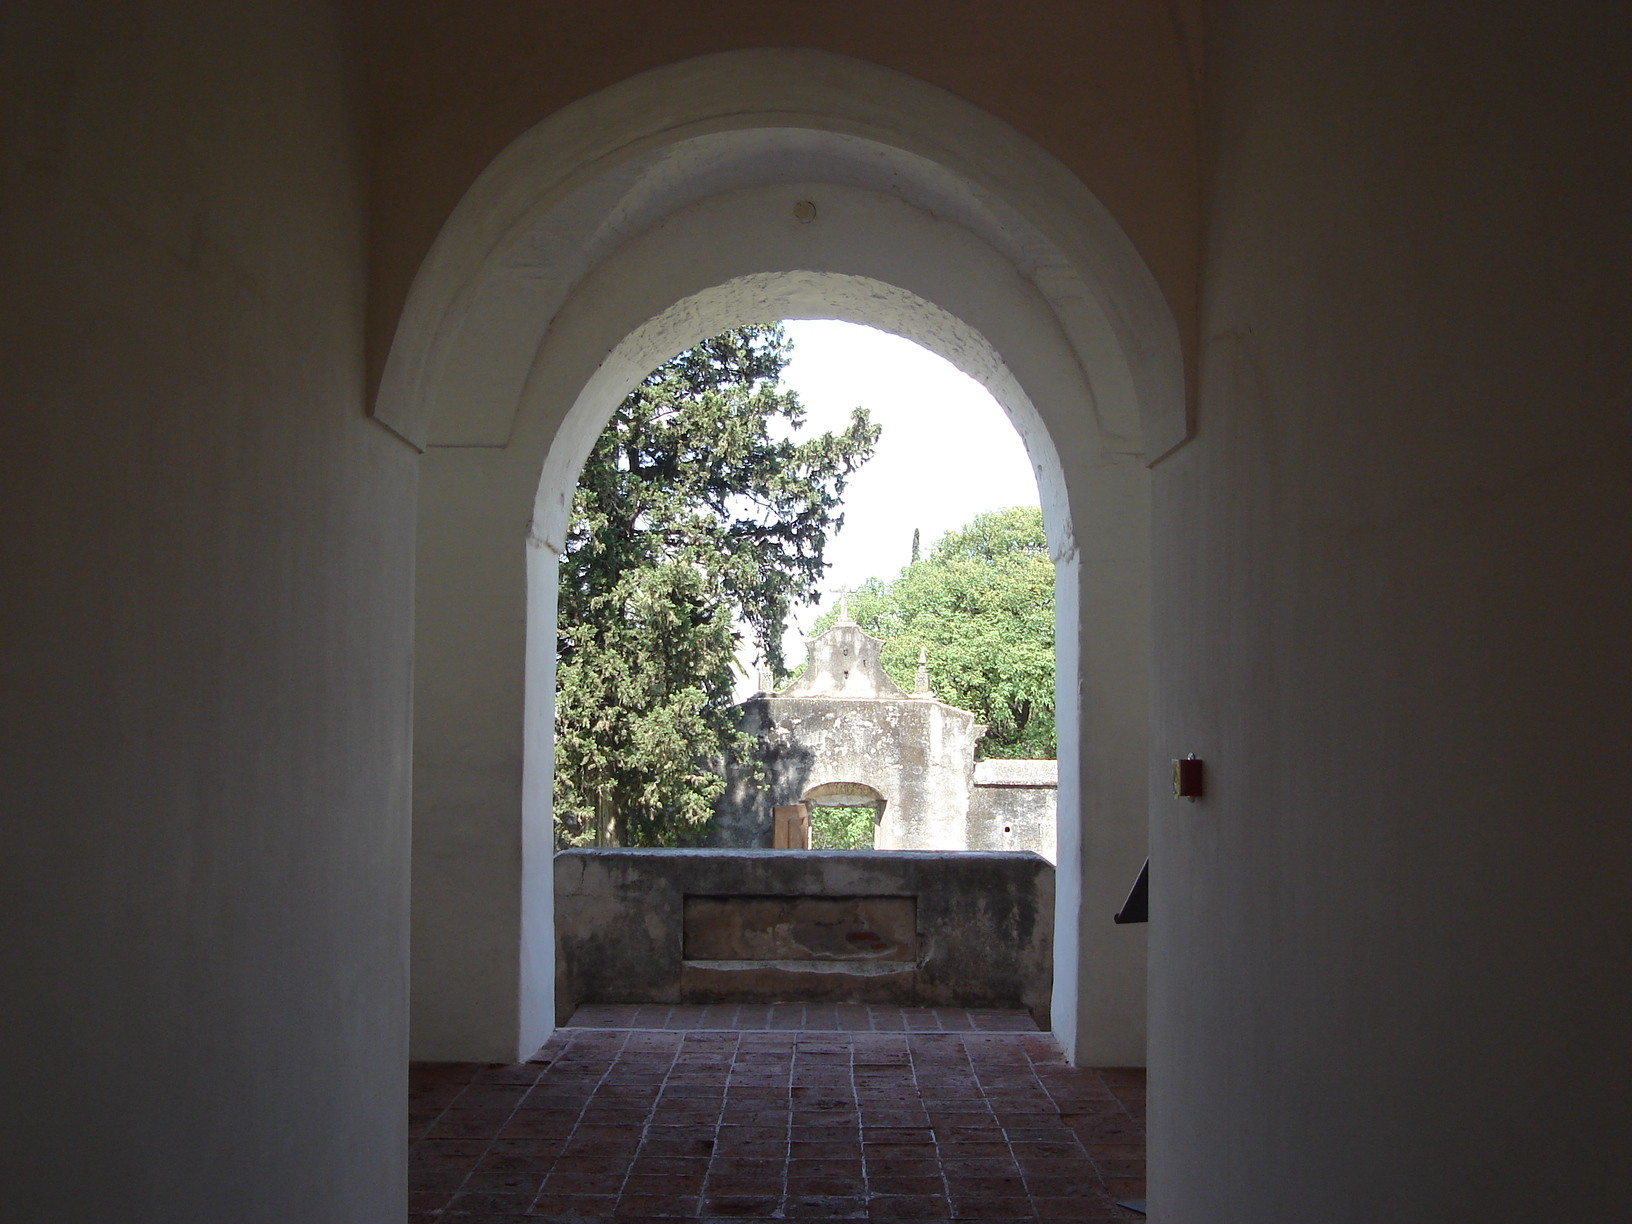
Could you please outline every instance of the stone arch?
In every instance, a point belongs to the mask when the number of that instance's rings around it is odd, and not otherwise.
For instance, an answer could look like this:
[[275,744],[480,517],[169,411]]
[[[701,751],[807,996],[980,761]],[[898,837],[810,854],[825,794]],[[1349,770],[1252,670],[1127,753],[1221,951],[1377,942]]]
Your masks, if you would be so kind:
[[879,790],[865,783],[846,781],[832,781],[814,785],[808,788],[802,797],[802,801],[823,803],[834,806],[876,806],[884,802],[884,797]]
[[[682,347],[728,326],[780,317],[837,317],[894,330],[942,354],[991,388],[1019,428],[1038,469],[1058,584],[1062,812],[1054,1017],[1065,1047],[1086,1062],[1138,1063],[1143,1050],[1143,946],[1139,933],[1110,929],[1108,917],[1143,853],[1147,700],[1147,462],[1184,440],[1185,424],[1177,332],[1153,282],[1115,222],[1076,179],[1019,134],[951,95],[877,67],[814,52],[762,51],[707,57],[636,77],[542,122],[493,162],[450,218],[416,282],[381,383],[376,416],[422,448],[415,757],[414,1049],[419,1057],[493,1058],[531,1052],[549,1032],[554,965],[549,820],[556,556],[581,460],[615,404],[647,371]],[[1101,988],[1079,990],[1085,966]]]

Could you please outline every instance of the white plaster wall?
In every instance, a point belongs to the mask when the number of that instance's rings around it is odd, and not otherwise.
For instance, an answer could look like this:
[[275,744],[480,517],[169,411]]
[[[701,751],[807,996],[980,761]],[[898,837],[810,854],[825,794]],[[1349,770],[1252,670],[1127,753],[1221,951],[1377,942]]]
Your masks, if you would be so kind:
[[[861,59],[789,45],[679,59],[563,107],[512,140],[462,196],[416,273],[394,335],[374,411],[416,444],[500,445],[534,346],[511,325],[516,318],[549,318],[578,281],[622,243],[709,196],[804,180],[896,196],[990,245],[1050,302],[1056,320],[1100,386],[1100,428],[1126,448],[1164,454],[1187,436],[1183,367],[1172,309],[1118,221],[1072,172],[1032,140],[949,91]],[[1152,201],[1164,213],[1174,201]]]
[[525,509],[534,481],[503,449],[432,450],[421,459],[416,597],[412,1050],[414,1058],[507,1061],[522,1053],[518,1035],[522,802],[528,535]]
[[[1077,1058],[1102,1064],[1139,1064],[1144,1046],[1144,936],[1109,923],[1144,854],[1142,768],[1147,722],[1146,470],[1128,437],[1105,428],[1106,418],[1139,416],[1086,374],[1037,288],[970,234],[885,195],[798,181],[703,198],[616,249],[548,320],[518,312],[503,325],[543,334],[505,445],[429,448],[421,516],[416,754],[416,923],[432,934],[415,940],[415,1052],[422,1058],[487,1058],[530,1052],[549,1012],[516,1009],[517,905],[544,911],[548,875],[519,873],[519,810],[543,803],[543,774],[527,789],[516,753],[527,717],[550,726],[547,702],[524,715],[521,673],[522,505],[532,508],[532,537],[545,551],[561,538],[580,464],[619,397],[652,367],[691,343],[737,323],[784,317],[841,317],[897,330],[927,343],[986,383],[1011,412],[1038,465],[1050,538],[1072,581],[1090,583],[1090,598],[1068,603],[1094,619],[1062,623],[1062,633],[1091,639],[1075,657],[1094,669],[1083,694],[1067,684],[1060,724],[1093,757],[1090,785],[1077,791],[1085,821],[1099,821],[1068,862],[1090,880],[1061,920],[1075,929],[1065,943],[1093,984],[1086,992],[1058,985],[1080,975],[1076,960],[1056,972],[1056,1028]],[[819,205],[816,225],[796,221],[791,204],[809,196]],[[538,566],[534,593],[553,604],[553,574]],[[517,489],[542,467],[536,501],[517,502]],[[1094,546],[1079,556],[1073,533],[1088,523]],[[535,677],[553,690],[553,659],[540,659]],[[457,383],[436,393],[457,402]],[[519,902],[493,895],[519,887]]]
[[412,1057],[417,1059],[506,1061],[536,1052],[553,1025],[553,924],[549,862],[554,850],[548,805],[553,730],[555,571],[559,553],[530,534],[528,514],[537,490],[537,461],[521,449],[436,447],[421,457],[415,647]]
[[122,1220],[172,1224],[393,1224],[403,1218],[408,718],[413,452],[367,418],[362,400],[363,226],[339,32],[322,4],[8,5],[0,22],[0,264],[4,264],[0,550],[0,824],[0,1062],[0,1217],[37,1224]]
[[1147,928],[1111,923],[1146,856],[1148,796],[1133,764],[1148,761],[1150,750],[1150,599],[1147,473],[1137,458],[1103,455],[1085,459],[1073,473],[1084,495],[1072,507],[1077,522],[1102,525],[1079,533],[1079,549],[1056,559],[1056,711],[1060,755],[1053,1031],[1071,1059],[1088,1066],[1145,1066]]
[[[515,956],[535,922],[492,890],[521,888],[519,811],[546,803],[544,776],[515,756],[529,718],[546,734],[551,709],[542,699],[524,714],[520,674],[520,482],[542,468],[530,530],[544,549],[559,542],[582,458],[620,396],[659,361],[725,326],[777,317],[840,317],[897,330],[941,352],[988,385],[1011,412],[1037,463],[1052,544],[1071,582],[1087,583],[1087,595],[1062,604],[1092,616],[1062,630],[1062,671],[1085,669],[1062,693],[1062,732],[1092,756],[1088,786],[1061,790],[1097,828],[1061,862],[1066,874],[1088,872],[1057,913],[1079,973],[1056,973],[1056,984],[1087,974],[1092,989],[1057,999],[1056,1030],[1077,1059],[1104,1065],[1143,1061],[1143,933],[1108,922],[1144,854],[1142,764],[1147,721],[1146,475],[1139,446],[1140,385],[1175,386],[1180,376],[1171,329],[1150,328],[1135,350],[1116,357],[1119,333],[1152,309],[1148,286],[1116,306],[1129,266],[1125,240],[1087,262],[1096,270],[1121,269],[1090,291],[1059,261],[1043,273],[902,196],[924,170],[910,158],[890,191],[855,186],[879,178],[879,164],[837,183],[795,179],[739,186],[790,172],[777,157],[751,174],[739,164],[688,163],[697,129],[727,124],[723,116],[676,127],[675,165],[694,169],[667,216],[621,179],[655,224],[626,236],[569,287],[550,257],[580,228],[589,242],[604,218],[561,187],[617,165],[610,152],[571,175],[559,158],[584,155],[582,141],[632,155],[611,136],[654,120],[623,96],[595,110],[601,126],[582,127],[582,113],[543,125],[497,161],[456,212],[416,285],[384,382],[378,415],[411,437],[430,436],[422,507],[416,793],[415,1052],[424,1057],[497,1057],[525,1049],[542,1024],[534,1006],[516,1010]],[[751,135],[748,152],[777,148],[742,99],[728,119]],[[1039,215],[1058,225],[1057,182],[1029,169]],[[1097,211],[1062,240],[1081,249],[1107,224]],[[1167,403],[1150,414],[1167,446],[1183,406]],[[490,364],[479,380],[462,345],[477,339]],[[799,142],[809,136],[811,94],[800,87]],[[817,221],[800,224],[791,205],[813,199]],[[880,128],[877,92],[863,108],[869,132]],[[535,679],[553,689],[552,660],[538,659]],[[984,139],[982,125],[953,103],[956,119]],[[524,379],[514,373],[515,352],[534,352]],[[1075,540],[1086,524],[1095,542],[1083,557]],[[648,154],[658,136],[648,133],[629,148]],[[707,195],[710,174],[724,174],[726,190]],[[830,94],[825,103],[840,113],[848,98]],[[876,162],[889,148],[865,145]]]
[[[1632,1215],[1631,903],[1632,824],[1627,821],[1629,580],[1628,251],[1624,81],[1629,17],[1623,5],[1389,7],[1280,3],[1218,7],[1209,56],[1216,105],[1198,435],[1156,470],[1158,713],[1152,828],[1151,1218],[1161,1224],[1376,1224],[1380,1221],[1621,1221]],[[1164,759],[1193,750],[1207,762],[1209,797],[1194,805],[1162,797]]]

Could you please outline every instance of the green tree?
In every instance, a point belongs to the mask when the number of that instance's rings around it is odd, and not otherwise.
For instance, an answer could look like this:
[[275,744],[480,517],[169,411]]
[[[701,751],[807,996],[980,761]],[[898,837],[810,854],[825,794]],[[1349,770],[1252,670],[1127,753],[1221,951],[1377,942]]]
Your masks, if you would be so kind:
[[791,605],[815,599],[827,538],[843,522],[838,510],[847,476],[870,456],[879,431],[858,408],[846,430],[798,442],[786,437],[805,416],[796,396],[776,385],[791,350],[780,324],[740,328],[705,341],[654,371],[621,403],[584,465],[562,562],[558,613],[555,808],[558,836],[566,842],[635,845],[683,844],[699,840],[723,780],[712,766],[737,738],[730,711],[736,648],[746,634],[776,676],[786,674],[780,638]]
[[[882,658],[888,675],[911,691],[920,651],[925,653],[932,690],[940,699],[975,713],[988,728],[979,749],[987,757],[1048,759],[1057,756],[1054,721],[1054,568],[1047,549],[1040,508],[1016,507],[980,515],[962,529],[946,534],[923,559],[910,563],[893,582],[870,580],[848,598],[852,616],[865,630],[885,640]],[[816,623],[818,632],[832,625],[837,610],[829,610]]]
[[811,850],[873,850],[876,812],[874,808],[862,806],[817,806],[810,807]]

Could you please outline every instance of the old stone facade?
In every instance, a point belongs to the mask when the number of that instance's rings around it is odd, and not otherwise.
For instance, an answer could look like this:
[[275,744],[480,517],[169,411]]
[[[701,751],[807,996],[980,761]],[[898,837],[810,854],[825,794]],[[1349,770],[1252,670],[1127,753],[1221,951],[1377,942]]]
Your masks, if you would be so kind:
[[716,805],[716,844],[723,846],[770,846],[774,806],[804,802],[816,805],[873,807],[876,850],[1030,850],[1055,860],[1055,761],[976,761],[976,748],[983,729],[973,714],[934,698],[922,667],[911,695],[889,678],[881,664],[882,643],[842,614],[839,623],[812,641],[806,671],[779,692],[762,691],[741,704],[741,727],[759,743],[751,760],[727,770],[727,789]]
[[989,850],[1032,850],[1053,862],[1055,856],[1058,761],[990,759],[975,763],[966,830],[969,849]]

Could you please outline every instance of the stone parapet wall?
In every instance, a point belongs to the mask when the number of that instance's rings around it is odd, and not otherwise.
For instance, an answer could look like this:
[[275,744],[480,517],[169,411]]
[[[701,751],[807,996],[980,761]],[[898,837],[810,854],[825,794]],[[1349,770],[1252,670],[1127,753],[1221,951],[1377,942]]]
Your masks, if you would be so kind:
[[1041,1028],[1048,1028],[1053,959],[1054,869],[1034,853],[704,850],[567,850],[555,856],[558,1020],[563,1023],[580,1003],[689,1003],[806,1000],[1029,1009]]

